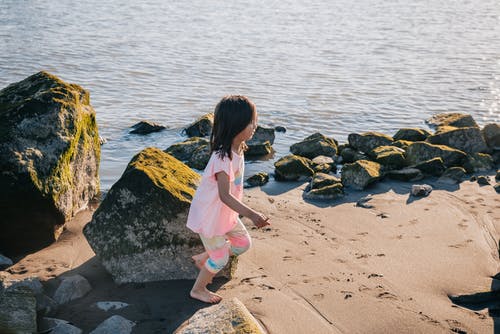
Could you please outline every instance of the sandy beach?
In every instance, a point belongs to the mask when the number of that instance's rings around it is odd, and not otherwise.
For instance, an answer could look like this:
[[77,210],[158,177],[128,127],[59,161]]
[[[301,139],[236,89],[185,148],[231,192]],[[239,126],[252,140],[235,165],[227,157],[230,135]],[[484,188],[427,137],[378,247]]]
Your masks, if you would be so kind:
[[[441,184],[431,178],[419,182],[430,184],[435,188],[428,197],[418,198],[410,196],[411,183],[383,181],[363,191],[349,191],[343,200],[324,202],[303,201],[302,194],[307,183],[275,183],[245,191],[245,202],[271,217],[272,227],[260,230],[251,227],[250,221],[244,220],[253,238],[253,247],[241,257],[235,277],[231,280],[216,279],[211,287],[225,298],[238,297],[270,333],[500,333],[500,321],[492,316],[500,307],[494,303],[460,307],[451,302],[449,295],[470,295],[499,289],[498,281],[492,278],[500,271],[498,244],[500,236],[500,197],[491,186],[482,186],[475,182],[466,181],[456,185]],[[89,209],[78,214],[67,226],[60,239],[53,245],[20,259],[4,273],[14,279],[36,276],[43,280],[48,296],[61,275],[80,274],[88,279],[93,289],[89,294],[62,307],[54,317],[70,321],[87,333],[111,315],[118,314],[137,323],[133,333],[170,333],[199,309],[208,306],[187,297],[193,281],[188,280],[116,285],[95,256],[82,233],[83,226],[90,221],[93,210]],[[120,301],[131,305],[120,310],[104,312],[95,306],[97,301]],[[371,195],[370,208],[355,206],[358,200]]]

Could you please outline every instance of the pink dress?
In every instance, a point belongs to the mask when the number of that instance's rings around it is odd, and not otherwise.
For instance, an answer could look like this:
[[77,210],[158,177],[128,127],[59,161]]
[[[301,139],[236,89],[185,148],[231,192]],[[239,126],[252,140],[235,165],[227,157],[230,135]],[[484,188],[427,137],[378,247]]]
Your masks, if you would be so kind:
[[193,231],[200,234],[206,238],[211,238],[215,236],[222,236],[233,229],[237,223],[238,217],[238,213],[230,208],[220,200],[217,182],[215,174],[222,171],[226,173],[229,177],[230,183],[230,193],[241,202],[243,194],[244,157],[237,154],[233,151],[231,160],[227,157],[220,159],[219,155],[213,152],[207,165],[204,171],[199,185],[192,201],[187,220],[187,227]]

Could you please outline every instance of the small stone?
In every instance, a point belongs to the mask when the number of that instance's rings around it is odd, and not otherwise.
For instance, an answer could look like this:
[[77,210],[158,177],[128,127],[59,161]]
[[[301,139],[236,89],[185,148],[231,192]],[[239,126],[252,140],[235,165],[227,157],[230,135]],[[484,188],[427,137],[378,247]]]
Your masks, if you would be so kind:
[[132,134],[138,134],[143,135],[164,130],[166,127],[162,125],[155,123],[147,121],[142,121],[132,126],[133,130],[129,132]]
[[428,196],[433,189],[432,186],[425,184],[421,185],[413,185],[411,190],[411,194],[414,196],[419,197],[423,197]]
[[282,126],[276,126],[275,129],[276,133],[277,132],[285,133],[286,132],[286,128]]
[[369,208],[373,208],[374,206],[370,204],[366,203],[373,199],[374,198],[370,196],[366,196],[357,201],[356,206],[356,207]]
[[98,308],[106,312],[110,310],[117,310],[128,306],[129,304],[121,302],[117,302],[105,301],[103,302],[97,302],[96,305]]
[[20,287],[25,287],[32,291],[34,295],[41,294],[43,293],[43,287],[40,281],[37,277],[31,277],[18,281],[10,281],[4,282],[4,286],[7,290],[11,290],[16,289]]
[[490,185],[490,182],[489,177],[485,176],[478,176],[477,180],[478,184],[483,185]]
[[495,178],[496,181],[500,181],[500,169],[498,170],[497,170]]
[[82,297],[88,293],[92,289],[89,283],[83,276],[79,275],[75,275],[68,277],[64,278],[54,294],[54,299],[57,303],[61,305],[71,301]]
[[500,193],[500,182],[497,183],[493,186],[496,192],[499,193]]
[[251,176],[246,180],[245,184],[245,188],[248,188],[257,186],[261,186],[265,184],[269,181],[269,174],[264,172],[260,172]]

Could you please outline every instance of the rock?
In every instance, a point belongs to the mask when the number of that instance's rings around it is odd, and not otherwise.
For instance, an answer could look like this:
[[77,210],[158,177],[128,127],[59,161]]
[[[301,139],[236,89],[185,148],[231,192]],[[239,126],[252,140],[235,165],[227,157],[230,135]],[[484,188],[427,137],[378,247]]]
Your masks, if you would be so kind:
[[302,141],[294,144],[290,148],[290,150],[293,154],[311,159],[321,155],[325,156],[334,157],[337,153],[337,146],[334,140],[325,136],[320,133],[314,133],[313,135],[309,136]]
[[466,172],[464,168],[460,167],[451,167],[447,169],[446,169],[443,174],[439,179],[439,181],[444,183],[455,184],[460,182],[465,178],[466,174]]
[[347,147],[348,148],[344,148],[341,152],[341,156],[343,160],[343,163],[351,163],[360,160],[368,160],[368,156],[361,152],[357,151],[353,148]]
[[197,334],[220,333],[262,334],[266,333],[254,317],[250,313],[244,305],[236,298],[224,299],[219,304],[198,310],[193,316],[178,327],[173,334]]
[[343,187],[341,183],[338,183],[326,186],[316,189],[312,189],[304,194],[304,198],[310,200],[331,200],[340,198],[344,196]]
[[8,290],[0,291],[0,333],[37,333],[36,310],[36,301],[32,291],[25,287],[17,287],[19,288]]
[[162,125],[152,122],[146,121],[142,121],[130,127],[134,130],[130,131],[131,134],[136,134],[145,135],[150,133],[162,131],[162,130],[166,129],[166,127]]
[[466,158],[466,154],[460,150],[454,149],[444,145],[435,145],[425,142],[416,142],[407,147],[406,153],[407,165],[414,165],[439,157],[443,160],[443,162],[446,167],[455,166],[461,166],[464,162]]
[[464,163],[464,167],[468,173],[487,171],[493,168],[494,163],[491,155],[483,153],[473,153],[467,155],[466,161]]
[[348,140],[349,144],[353,149],[367,153],[380,146],[390,146],[394,142],[393,138],[384,134],[376,132],[366,132],[361,134],[352,133],[348,135]]
[[479,127],[471,115],[458,113],[442,113],[433,116],[425,121],[430,125],[435,127],[450,126],[459,128],[466,127]]
[[39,332],[47,332],[51,334],[81,334],[82,330],[70,324],[68,321],[59,319],[53,318],[44,317],[41,321],[39,327]]
[[418,170],[422,171],[425,174],[436,176],[438,176],[442,175],[445,169],[446,169],[443,162],[443,158],[437,157],[429,160],[418,163],[415,165],[409,167],[420,169]]
[[361,199],[357,201],[356,206],[356,207],[369,208],[373,208],[374,206],[366,202],[372,201],[373,197],[369,195],[369,196],[362,197]]
[[214,119],[214,113],[209,113],[202,116],[183,131],[190,137],[200,137],[209,136],[212,131]]
[[25,287],[33,292],[34,295],[41,294],[43,293],[43,287],[38,277],[30,277],[22,280],[14,280],[8,281],[4,280],[3,283],[5,289],[9,290],[16,289],[20,287]]
[[86,295],[92,289],[89,283],[83,276],[79,275],[72,275],[74,276],[63,277],[61,283],[54,293],[53,299],[60,305],[66,304],[71,301],[82,297]]
[[81,209],[99,192],[98,166],[100,157],[100,148],[98,130],[94,111],[90,103],[89,93],[78,85],[69,84],[46,72],[40,72],[17,83],[12,84],[0,91],[0,176],[0,205],[3,209],[0,224],[0,252],[8,255],[40,249],[56,240],[61,232],[65,222],[71,218]]
[[394,140],[397,141],[401,140],[414,142],[417,141],[423,141],[432,134],[428,131],[423,129],[417,128],[403,128],[399,130],[398,131],[393,137]]
[[270,145],[274,145],[275,135],[275,130],[271,128],[266,128],[259,126],[257,126],[257,128],[254,134],[250,140],[245,143],[249,146],[261,144],[267,141],[269,141]]
[[269,141],[264,141],[266,142],[249,145],[247,143],[248,149],[249,150],[245,151],[245,156],[262,156],[267,155],[272,153],[273,151],[271,144]]
[[486,125],[485,125],[481,132],[484,138],[486,143],[490,149],[500,151],[500,125],[496,123],[491,123]]
[[500,165],[500,151],[493,151],[491,155],[495,165]]
[[334,176],[323,173],[316,173],[312,179],[309,185],[308,189],[312,190],[313,189],[319,189],[324,187],[333,185],[337,184],[341,184],[341,179],[338,178]]
[[389,169],[400,169],[406,165],[405,152],[403,149],[393,146],[380,146],[370,151],[369,155],[377,162],[385,167]]
[[500,193],[500,182],[498,182],[493,186],[496,192],[499,193]]
[[497,170],[495,178],[496,181],[500,181],[500,169],[498,170]]
[[490,180],[488,176],[478,176],[477,179],[477,183],[481,185],[490,185]]
[[336,165],[333,158],[325,156],[318,156],[313,159],[312,160],[312,166],[313,170],[317,173],[324,173],[328,174],[330,172],[336,173]]
[[274,128],[276,132],[286,133],[284,132],[286,132],[286,128],[282,126],[277,126]]
[[428,137],[426,141],[432,144],[439,145],[443,145],[460,150],[467,153],[486,152],[488,148],[479,128],[477,127],[464,127],[460,128],[450,127],[441,127],[435,134]]
[[122,334],[127,334],[131,333],[135,323],[129,320],[128,320],[121,316],[117,315],[113,315],[100,324],[97,328],[90,332],[90,334],[113,334],[117,333]]
[[310,177],[315,173],[311,167],[312,161],[304,157],[299,156],[295,155],[289,155],[280,159],[274,163],[275,169],[275,179],[279,181],[303,180]]
[[[154,281],[178,279],[196,279],[198,272],[197,268],[192,265],[191,256],[203,252],[203,247],[198,235],[186,227],[187,214],[200,176],[187,166],[170,155],[156,148],[147,148],[133,157],[120,179],[114,184],[94,214],[90,223],[86,225],[83,231],[90,245],[102,263],[117,283]],[[237,261],[232,261],[221,274],[229,276]]]
[[168,153],[176,158],[181,161],[188,161],[195,151],[201,147],[207,146],[210,147],[210,143],[208,139],[197,137],[192,137],[179,143],[176,143],[168,147],[164,152]]
[[424,176],[420,170],[415,168],[406,168],[399,170],[395,170],[386,172],[386,176],[390,177],[389,178],[398,180],[403,181],[413,181],[420,180],[425,177]]
[[13,265],[13,263],[11,259],[0,254],[0,270],[1,270],[8,267]]
[[421,185],[413,185],[411,191],[411,195],[418,197],[422,197],[428,196],[433,189],[432,186],[425,184]]
[[37,314],[44,316],[48,316],[53,315],[55,314],[59,307],[59,304],[51,298],[47,296],[44,294],[37,294],[36,296],[35,294],[36,302],[36,310]]
[[381,165],[375,162],[364,160],[360,160],[353,163],[345,164],[342,169],[341,174],[341,178],[343,186],[352,187],[355,189],[362,190],[370,184],[380,179],[382,175],[381,174]]
[[269,180],[269,174],[264,172],[260,172],[249,177],[246,181],[245,188],[248,188],[258,186],[262,186],[268,182]]
[[126,307],[130,305],[129,304],[121,302],[116,302],[107,301],[103,302],[97,302],[96,305],[98,308],[104,311],[115,310],[121,309]]
[[399,140],[395,141],[390,145],[404,149],[406,152],[407,147],[413,143],[412,141],[402,140]]
[[211,154],[211,150],[210,145],[206,145],[200,147],[195,150],[189,159],[186,163],[189,167],[203,171],[208,163],[210,159]]

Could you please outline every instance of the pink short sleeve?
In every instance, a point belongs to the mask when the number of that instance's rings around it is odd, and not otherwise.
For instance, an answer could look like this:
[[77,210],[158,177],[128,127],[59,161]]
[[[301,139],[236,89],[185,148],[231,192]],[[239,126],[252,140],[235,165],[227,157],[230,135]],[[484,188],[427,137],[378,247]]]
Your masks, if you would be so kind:
[[215,174],[219,173],[220,172],[224,172],[228,175],[231,182],[234,181],[234,174],[233,172],[231,160],[226,155],[222,160],[219,156],[218,153],[214,152],[211,157],[213,160],[211,165],[210,176],[214,178],[215,178]]

